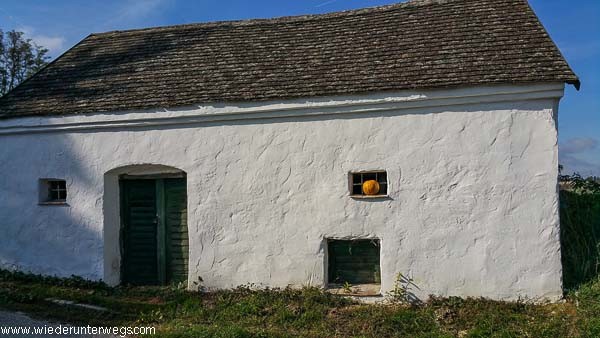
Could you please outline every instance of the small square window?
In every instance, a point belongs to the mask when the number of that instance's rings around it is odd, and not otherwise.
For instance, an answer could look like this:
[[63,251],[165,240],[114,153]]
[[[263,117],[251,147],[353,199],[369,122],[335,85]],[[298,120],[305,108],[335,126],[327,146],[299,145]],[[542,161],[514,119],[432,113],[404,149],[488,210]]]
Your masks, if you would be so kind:
[[327,239],[328,255],[327,265],[328,267],[328,288],[335,288],[346,283],[355,284],[380,284],[381,280],[380,265],[380,243],[379,239],[361,239],[347,240]]
[[40,179],[40,203],[51,204],[62,204],[66,203],[67,195],[67,189],[65,180],[57,179]]
[[350,175],[350,194],[354,197],[378,197],[387,196],[388,192],[388,188],[387,175],[386,171],[379,170],[377,171],[351,172]]

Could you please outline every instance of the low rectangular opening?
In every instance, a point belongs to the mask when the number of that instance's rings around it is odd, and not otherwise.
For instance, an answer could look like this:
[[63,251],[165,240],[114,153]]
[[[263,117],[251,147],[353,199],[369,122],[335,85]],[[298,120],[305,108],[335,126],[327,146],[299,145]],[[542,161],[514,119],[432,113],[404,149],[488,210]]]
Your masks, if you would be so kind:
[[379,239],[355,239],[351,240],[331,239],[327,239],[328,257],[328,289],[338,289],[340,293],[364,295],[370,295],[379,294],[379,288],[381,280],[380,265],[380,243]]

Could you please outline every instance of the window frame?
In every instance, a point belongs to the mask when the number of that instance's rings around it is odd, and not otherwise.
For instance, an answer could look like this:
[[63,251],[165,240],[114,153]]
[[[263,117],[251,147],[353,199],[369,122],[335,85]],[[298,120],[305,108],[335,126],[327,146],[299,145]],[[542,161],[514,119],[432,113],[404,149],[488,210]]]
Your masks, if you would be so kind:
[[[354,199],[375,199],[388,198],[390,190],[389,175],[387,171],[383,169],[377,169],[375,170],[370,170],[350,171],[348,174],[348,184],[349,196]],[[375,179],[381,186],[385,186],[385,193],[379,193],[375,195],[367,195],[362,192],[362,185],[364,182],[364,175],[372,175],[375,174]],[[360,195],[354,192],[354,188],[360,186],[361,191]],[[360,183],[355,183],[355,175],[360,175]],[[380,180],[378,175],[385,174],[385,180]]]
[[[366,236],[368,237],[325,237],[324,241],[326,249],[325,260],[324,260],[326,275],[324,285],[325,290],[330,293],[348,296],[359,296],[363,297],[378,296],[382,296],[382,278],[383,274],[382,269],[382,238]],[[367,252],[359,248],[365,249],[365,242],[373,244],[376,248],[375,258],[372,263],[373,270],[365,267],[359,268],[359,261],[364,261],[369,255],[363,255]],[[354,255],[336,254],[335,249],[336,243],[344,246],[348,246],[351,251],[354,245],[364,254]],[[343,264],[340,258],[343,258],[348,263],[347,259],[350,258],[350,262],[351,270],[355,272],[350,274],[346,273],[344,277],[351,277],[355,280],[350,280],[337,275]],[[373,280],[369,280],[363,279],[365,273],[373,272]],[[364,280],[355,279],[360,278]]]
[[50,178],[40,178],[39,181],[39,205],[67,205],[68,193],[68,187],[66,179]]

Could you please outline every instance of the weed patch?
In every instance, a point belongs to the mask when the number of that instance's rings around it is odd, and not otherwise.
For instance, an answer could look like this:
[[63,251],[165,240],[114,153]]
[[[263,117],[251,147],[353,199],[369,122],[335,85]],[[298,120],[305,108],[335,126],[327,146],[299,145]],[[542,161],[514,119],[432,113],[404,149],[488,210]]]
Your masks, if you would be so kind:
[[[372,305],[360,304],[340,296],[330,294],[316,288],[255,290],[249,286],[209,293],[190,292],[180,288],[164,287],[123,287],[111,288],[101,284],[52,279],[44,277],[0,271],[0,308],[27,312],[35,316],[76,324],[111,326],[150,325],[157,328],[157,336],[166,337],[429,337],[600,337],[600,279],[590,281],[569,294],[564,304],[536,304],[525,302],[502,302],[485,299],[452,297],[446,298],[432,297],[421,305],[398,303]],[[106,307],[111,311],[103,312],[63,306],[47,301],[49,297]]]

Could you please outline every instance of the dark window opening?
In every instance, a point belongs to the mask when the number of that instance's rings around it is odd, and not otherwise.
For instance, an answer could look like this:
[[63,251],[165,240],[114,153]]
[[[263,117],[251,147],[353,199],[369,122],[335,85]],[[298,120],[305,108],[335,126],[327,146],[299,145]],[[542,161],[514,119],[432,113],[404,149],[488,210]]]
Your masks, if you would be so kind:
[[329,239],[327,242],[328,250],[328,283],[333,285],[356,284],[380,284],[380,243],[378,239],[342,240]]
[[40,203],[65,203],[67,198],[67,189],[65,180],[53,179],[41,179],[40,182]]
[[[351,195],[354,196],[386,196],[388,192],[387,173],[384,171],[373,171],[369,172],[362,172],[350,173],[351,177]],[[378,183],[379,187],[378,191],[374,194],[365,192],[364,190],[365,182],[370,181],[372,180]]]

